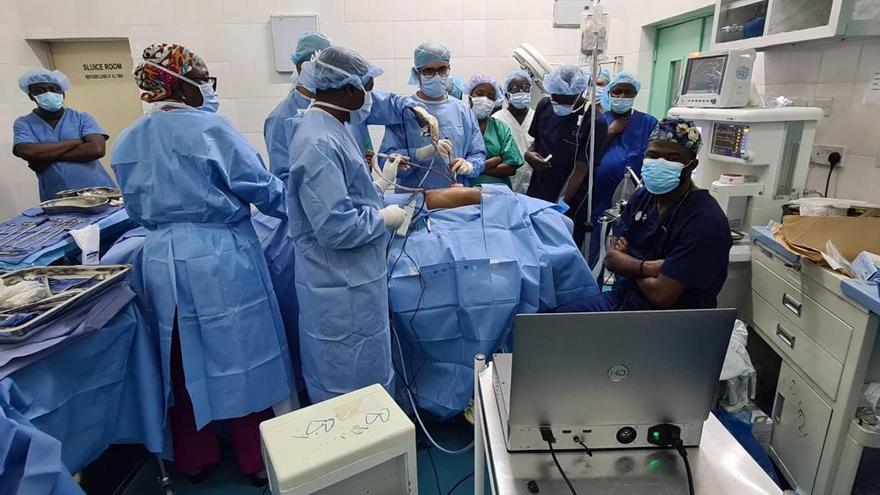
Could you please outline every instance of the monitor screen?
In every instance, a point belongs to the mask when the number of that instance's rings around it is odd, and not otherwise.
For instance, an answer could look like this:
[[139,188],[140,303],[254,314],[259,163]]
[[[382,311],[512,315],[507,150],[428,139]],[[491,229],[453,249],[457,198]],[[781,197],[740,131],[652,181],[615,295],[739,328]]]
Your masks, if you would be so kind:
[[724,75],[728,57],[727,55],[693,58],[688,60],[682,94],[720,94],[721,92]]

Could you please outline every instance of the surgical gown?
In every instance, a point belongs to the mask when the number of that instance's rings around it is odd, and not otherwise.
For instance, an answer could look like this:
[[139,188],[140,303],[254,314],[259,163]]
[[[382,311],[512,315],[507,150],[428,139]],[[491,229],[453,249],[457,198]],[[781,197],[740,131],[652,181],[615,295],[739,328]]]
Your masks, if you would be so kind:
[[[440,128],[440,138],[452,140],[453,150],[451,159],[462,158],[470,162],[474,167],[474,171],[466,177],[457,176],[454,181],[468,186],[468,180],[476,179],[484,171],[486,158],[485,145],[475,115],[463,102],[453,98],[448,98],[439,102],[425,101],[415,96],[406,97],[414,105],[422,106],[438,119]],[[431,143],[429,138],[421,136],[417,122],[412,115],[406,115],[402,124],[387,126],[380,151],[386,154],[398,153],[410,157],[418,165],[399,172],[397,182],[402,186],[414,188],[434,189],[448,187],[454,182],[447,159],[436,153],[426,160],[415,160],[416,150]]]
[[[607,209],[611,207],[614,193],[617,187],[624,177],[626,167],[631,167],[636,174],[640,176],[643,159],[650,135],[657,125],[657,119],[650,115],[634,110],[623,133],[607,142],[605,152],[600,165],[594,170],[595,184],[593,191],[593,199],[592,220],[594,225],[599,226],[598,220]],[[600,244],[600,235],[592,235],[591,240],[589,264],[593,266],[598,260]],[[612,112],[604,112],[605,122],[610,126],[614,120]]]
[[187,390],[192,401],[197,429],[214,420],[237,418],[269,407],[291,396],[292,375],[284,328],[264,257],[251,221],[250,204],[256,205],[263,213],[279,218],[286,217],[286,202],[283,184],[265,169],[259,155],[225,118],[195,108],[156,112],[140,119],[122,133],[113,150],[113,166],[123,191],[126,209],[133,220],[149,230],[142,250],[140,271],[147,314],[159,331],[165,398],[171,400],[170,359],[175,312],[177,316]]
[[[309,101],[301,97],[295,97],[296,89],[293,89],[273,110],[265,120],[263,133],[267,147],[270,172],[286,183],[289,166],[289,153],[290,139],[289,130],[285,125],[285,120],[294,117],[308,108]],[[371,138],[366,124],[351,126],[353,134],[359,145],[362,157],[367,150],[373,151]]]
[[385,252],[386,230],[379,211],[384,205],[370,177],[357,144],[346,126],[323,110],[313,108],[293,120],[294,127],[288,188],[289,227],[296,246],[296,285],[300,308],[300,347],[303,374],[311,401],[319,402],[378,382],[393,394]]
[[[13,145],[24,144],[57,143],[63,141],[81,139],[86,136],[96,134],[109,137],[90,114],[65,108],[60,120],[53,127],[35,112],[22,116],[15,120],[13,127]],[[117,187],[98,159],[87,162],[72,162],[56,161],[38,174],[40,201],[55,199],[58,192],[69,189],[77,189],[91,187]]]

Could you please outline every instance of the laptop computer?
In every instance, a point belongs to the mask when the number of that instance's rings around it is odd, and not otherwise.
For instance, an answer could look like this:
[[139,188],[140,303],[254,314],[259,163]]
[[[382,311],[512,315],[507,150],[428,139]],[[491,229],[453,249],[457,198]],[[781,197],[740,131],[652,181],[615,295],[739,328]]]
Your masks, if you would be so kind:
[[652,447],[647,438],[648,429],[656,424],[671,423],[680,427],[685,446],[699,445],[703,425],[716,398],[720,374],[736,316],[736,309],[709,309],[595,313],[518,315],[515,322],[513,354],[494,355],[495,389],[510,451],[542,451],[548,448],[540,433],[540,427],[550,427],[558,442],[553,448],[560,450],[578,450],[584,447],[573,440],[575,436],[591,449]]

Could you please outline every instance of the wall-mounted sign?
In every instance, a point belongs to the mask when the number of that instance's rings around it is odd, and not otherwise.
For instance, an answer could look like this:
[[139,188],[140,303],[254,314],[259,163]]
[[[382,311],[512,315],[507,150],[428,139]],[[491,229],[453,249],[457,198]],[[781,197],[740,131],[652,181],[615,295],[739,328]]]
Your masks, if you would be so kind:
[[83,63],[82,68],[84,72],[84,79],[89,80],[125,79],[125,73],[122,62],[104,62],[102,63]]

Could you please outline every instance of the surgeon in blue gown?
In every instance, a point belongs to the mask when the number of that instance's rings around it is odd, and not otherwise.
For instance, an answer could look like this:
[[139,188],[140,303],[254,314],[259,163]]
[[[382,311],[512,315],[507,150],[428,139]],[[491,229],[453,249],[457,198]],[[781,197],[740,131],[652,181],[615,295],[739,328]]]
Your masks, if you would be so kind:
[[35,69],[23,74],[19,80],[19,86],[37,106],[32,112],[16,119],[13,125],[13,154],[27,162],[29,167],[38,175],[40,201],[56,199],[57,193],[65,190],[92,187],[117,187],[100,162],[105,153],[107,134],[90,114],[64,107],[64,95],[71,88],[67,76],[58,70]]
[[[296,49],[291,56],[291,61],[295,66],[295,70],[293,87],[286,97],[277,105],[265,120],[263,132],[267,147],[270,171],[286,183],[289,164],[289,152],[290,136],[285,124],[285,120],[293,117],[307,109],[314,99],[314,89],[305,87],[302,83],[302,67],[304,62],[308,60],[318,51],[333,46],[333,40],[320,32],[305,32],[299,38]],[[372,160],[373,152],[373,146],[366,123],[350,127],[365,157],[365,162],[369,164]]]
[[134,74],[145,101],[154,103],[153,111],[124,130],[114,148],[112,164],[120,182],[128,215],[148,231],[138,269],[144,288],[143,300],[150,318],[159,331],[166,399],[175,403],[169,412],[176,467],[199,481],[220,456],[212,421],[228,420],[239,468],[255,484],[265,483],[258,428],[259,422],[272,416],[268,408],[290,397],[292,384],[291,365],[282,321],[263,253],[251,222],[251,204],[276,219],[287,216],[284,184],[266,170],[257,152],[228,120],[216,114],[219,100],[203,60],[183,46],[163,43],[148,46]]
[[[608,129],[605,152],[599,167],[595,169],[594,175],[595,185],[593,191],[592,222],[596,229],[600,228],[599,219],[605,210],[611,207],[614,193],[620,182],[625,178],[626,167],[630,167],[640,178],[642,164],[650,135],[657,125],[657,119],[650,115],[633,109],[634,101],[641,87],[640,81],[634,76],[624,71],[614,76],[603,94],[602,108],[605,108],[604,116]],[[595,235],[591,235],[589,263],[592,268],[598,260],[600,251],[600,238],[599,231],[595,229]]]
[[[394,394],[389,324],[386,270],[386,231],[400,226],[406,216],[399,206],[383,207],[382,195],[365,167],[358,146],[348,128],[366,119],[371,111],[373,79],[383,72],[351,50],[335,47],[323,50],[303,68],[309,80],[306,84],[317,89],[313,106],[294,121],[288,194],[290,232],[296,244],[296,283],[300,309],[300,344],[303,373],[310,399],[316,403],[378,382]],[[387,162],[385,173],[393,180],[400,159]],[[386,180],[383,189],[391,186]]]
[[414,165],[400,170],[397,182],[404,187],[431,189],[449,187],[455,183],[469,185],[469,180],[478,178],[485,168],[485,145],[475,116],[467,104],[448,95],[448,82],[450,75],[450,49],[439,43],[430,42],[419,45],[414,52],[414,66],[411,72],[410,84],[419,84],[419,90],[409,99],[413,102],[422,104],[439,122],[440,131],[439,140],[436,145],[427,137],[422,136],[418,125],[412,116],[408,116],[403,124],[387,126],[380,151],[386,154],[399,154],[409,157]]

